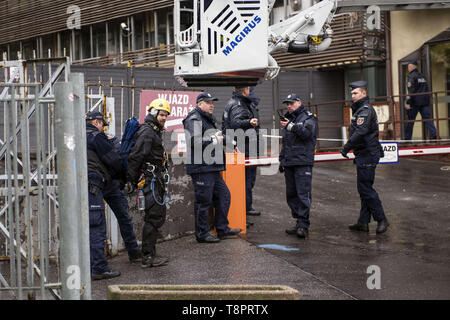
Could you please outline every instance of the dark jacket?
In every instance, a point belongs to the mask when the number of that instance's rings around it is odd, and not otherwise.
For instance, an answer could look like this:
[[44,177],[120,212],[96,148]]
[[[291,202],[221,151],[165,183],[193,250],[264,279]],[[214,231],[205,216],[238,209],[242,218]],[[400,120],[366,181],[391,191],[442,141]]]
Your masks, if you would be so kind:
[[302,106],[291,113],[287,113],[285,116],[290,122],[287,127],[282,129],[282,149],[279,156],[280,166],[295,166],[304,165],[313,166],[317,132],[317,121],[314,115]]
[[113,144],[108,139],[104,132],[100,131],[94,126],[92,124],[86,123],[87,149],[88,172],[94,172],[101,176],[105,185],[109,183],[114,179],[125,179],[125,171],[122,159],[117,151],[115,151]]
[[[409,94],[425,92],[429,92],[429,88],[426,79],[422,73],[421,73],[416,69],[408,74],[408,92]],[[430,95],[415,95],[417,96],[412,96],[407,100],[407,104],[409,104],[413,107],[425,106],[429,106],[430,102]]]
[[[255,129],[254,135],[250,134],[245,137],[245,153],[246,157],[253,156],[257,156],[257,154],[253,155],[250,155],[250,143],[254,143],[258,147],[260,123],[259,111],[257,107],[259,103],[259,98],[253,96],[246,97],[233,91],[233,96],[227,103],[224,110],[222,122],[222,132],[226,137],[226,130],[229,129],[235,129],[233,130],[241,129],[245,132],[249,129]],[[254,128],[249,122],[254,118],[258,119],[258,126]]]
[[[186,136],[187,150],[187,157],[186,170],[189,175],[201,173],[221,171],[225,170],[225,155],[223,151],[223,144],[220,144],[221,153],[218,157],[219,161],[215,161],[211,164],[206,163],[203,155],[204,149],[212,144],[216,143],[212,137],[213,134],[218,131],[215,117],[202,111],[198,106],[191,111],[183,121]],[[197,160],[197,162],[202,162],[195,164],[194,153],[196,149],[199,154],[200,149],[199,146],[201,146],[201,161]],[[217,159],[214,148],[211,153],[208,153],[213,159]]]
[[379,134],[379,129],[376,111],[374,109],[369,102],[369,97],[365,97],[352,104],[353,115],[351,120],[350,137],[344,148],[347,151],[354,150],[355,156],[374,155],[381,150],[381,145],[378,138]]
[[163,170],[166,163],[166,157],[162,137],[162,133],[163,129],[154,116],[148,114],[136,133],[136,139],[135,144],[131,147],[128,159],[128,165],[127,180],[136,185],[140,176],[144,169],[144,166],[147,162],[157,167],[161,170]]

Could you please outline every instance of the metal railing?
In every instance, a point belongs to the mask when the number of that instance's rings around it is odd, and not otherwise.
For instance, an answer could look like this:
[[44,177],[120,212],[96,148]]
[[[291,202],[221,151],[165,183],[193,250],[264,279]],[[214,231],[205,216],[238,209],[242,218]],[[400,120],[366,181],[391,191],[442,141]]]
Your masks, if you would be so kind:
[[[51,296],[57,299],[90,299],[90,282],[88,233],[81,233],[82,223],[88,223],[87,188],[86,184],[86,199],[83,199],[83,192],[73,190],[74,186],[81,185],[87,163],[81,157],[86,154],[86,142],[81,135],[75,135],[74,125],[79,131],[84,123],[84,109],[80,108],[78,101],[84,102],[84,92],[83,79],[70,74],[70,62],[68,58],[7,61],[0,61],[0,68],[4,69],[4,81],[0,81],[0,110],[3,114],[3,128],[0,143],[0,165],[3,172],[0,182],[0,296],[6,291],[12,299],[47,299]],[[64,160],[68,153],[80,153],[75,165],[78,175],[68,176],[74,167]],[[74,210],[66,203],[69,197],[78,202],[78,210]],[[80,89],[71,88],[70,95],[59,87],[72,86],[77,82]],[[71,229],[74,225],[79,227],[76,237],[66,230]],[[77,251],[67,246],[77,241]],[[69,100],[72,104],[66,102],[58,104],[58,100]],[[73,262],[74,257],[78,259],[77,263]],[[79,186],[75,190],[83,190]]]
[[163,45],[155,47],[132,51],[109,55],[100,57],[81,60],[73,62],[73,65],[95,65],[99,66],[118,65],[123,64],[133,66],[144,66],[157,67],[170,68],[174,66],[174,59],[175,47],[172,43],[168,45]]
[[[429,121],[433,121],[436,127],[437,137],[435,141],[428,141],[428,143],[434,144],[438,144],[442,143],[441,126],[440,122],[445,121],[450,121],[450,117],[439,117],[439,98],[448,97],[450,93],[450,90],[445,91],[440,91],[410,94],[404,94],[389,96],[370,97],[370,100],[373,106],[387,106],[389,109],[389,119],[378,124],[384,126],[384,130],[380,130],[380,137],[384,139],[397,140],[402,140],[404,136],[404,125],[407,123],[421,123],[422,125]],[[329,139],[334,141],[343,140],[342,137],[327,137],[321,134],[321,130],[326,129],[340,129],[344,127],[348,129],[350,124],[350,113],[344,112],[345,108],[351,109],[352,100],[338,100],[311,104],[307,106],[318,116],[319,124],[319,132],[318,136],[320,140],[318,141],[317,150],[325,151],[323,149],[332,150],[340,147],[331,147],[321,148],[321,141]],[[407,97],[418,96],[420,95],[430,95],[430,109],[432,109],[433,117],[430,119],[420,119],[412,120],[404,119],[404,107],[399,104],[403,104]],[[330,125],[321,125],[320,116],[320,111],[324,108],[329,108],[334,106],[343,111],[341,121],[336,124]],[[425,130],[421,134],[426,137]],[[349,118],[344,118],[347,114]],[[425,143],[424,139],[421,143]],[[450,123],[447,123],[448,128]]]

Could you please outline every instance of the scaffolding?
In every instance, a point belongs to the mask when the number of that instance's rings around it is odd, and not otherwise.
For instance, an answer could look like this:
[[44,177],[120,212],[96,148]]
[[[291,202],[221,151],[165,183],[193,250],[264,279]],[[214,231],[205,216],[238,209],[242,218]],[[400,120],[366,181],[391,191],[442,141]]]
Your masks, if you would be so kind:
[[[0,112],[4,113],[0,141],[0,165],[3,172],[0,179],[0,298],[25,299],[90,299],[89,236],[86,146],[84,115],[84,81],[83,74],[70,74],[70,60],[65,58],[7,61],[0,61],[0,69],[4,75],[4,81],[0,81]],[[2,295],[9,293],[8,297]]]

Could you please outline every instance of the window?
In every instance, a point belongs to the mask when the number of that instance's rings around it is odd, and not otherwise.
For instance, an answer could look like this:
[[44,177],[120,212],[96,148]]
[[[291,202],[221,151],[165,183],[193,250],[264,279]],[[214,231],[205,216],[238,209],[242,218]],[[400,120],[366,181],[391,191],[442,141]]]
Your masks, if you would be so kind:
[[18,58],[18,53],[20,50],[20,42],[16,42],[9,45],[10,47],[9,53],[10,51],[9,58],[11,60],[17,60]]
[[105,23],[101,23],[94,26],[93,27],[93,34],[94,56],[96,57],[105,56],[106,54],[106,25]]
[[127,19],[121,20],[118,21],[120,37],[120,44],[119,42],[120,48],[120,52],[126,52],[131,51],[131,35],[130,20],[128,17]]
[[72,32],[73,49],[72,56],[72,60],[77,61],[82,59],[82,37],[81,32],[82,31],[73,29]]
[[134,39],[135,43],[134,46],[134,50],[138,50],[143,48],[144,44],[144,34],[145,16],[142,14],[138,14],[133,17],[134,19]]
[[158,25],[157,30],[158,40],[157,46],[161,45],[162,44],[167,44],[167,15],[168,11],[166,9],[162,9],[157,11],[157,21]]
[[81,32],[82,51],[82,55],[81,59],[85,59],[92,58],[92,51],[93,51],[91,47],[91,29],[88,25],[87,27],[82,27]]
[[108,38],[107,55],[111,54],[115,54],[117,52],[118,42],[118,24],[113,22],[111,24],[111,22],[107,24],[108,36]]
[[174,28],[173,13],[170,12],[168,15],[168,26],[169,28],[168,33],[169,37],[167,42],[168,44],[173,43],[174,39]]
[[[31,40],[28,40],[23,42],[22,46],[23,50],[23,58],[26,59],[32,59],[34,58],[33,51],[37,54],[36,41],[35,39]],[[1,53],[1,49],[0,51]]]
[[42,36],[42,45],[41,49],[40,56],[44,58],[48,58],[49,56],[49,50],[50,52],[50,57],[52,57],[56,56],[57,46],[56,35],[52,34],[48,35]]
[[145,14],[146,16],[145,41],[144,46],[147,48],[155,47],[156,46],[155,37],[155,15],[153,10],[152,12],[148,12]]
[[70,56],[71,54],[71,50],[70,46],[71,40],[71,31],[65,31],[60,33],[60,56]]
[[8,60],[8,56],[7,54],[8,50],[7,45],[0,45],[0,60],[3,60],[4,54],[5,53],[6,53],[6,57]]

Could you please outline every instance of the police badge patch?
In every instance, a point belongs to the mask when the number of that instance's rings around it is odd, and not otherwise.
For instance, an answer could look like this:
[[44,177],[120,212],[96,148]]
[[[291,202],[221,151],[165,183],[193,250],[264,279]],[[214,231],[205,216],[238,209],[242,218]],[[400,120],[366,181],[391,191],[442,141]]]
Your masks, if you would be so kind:
[[364,123],[364,119],[365,118],[361,117],[357,119],[357,125],[362,125]]

